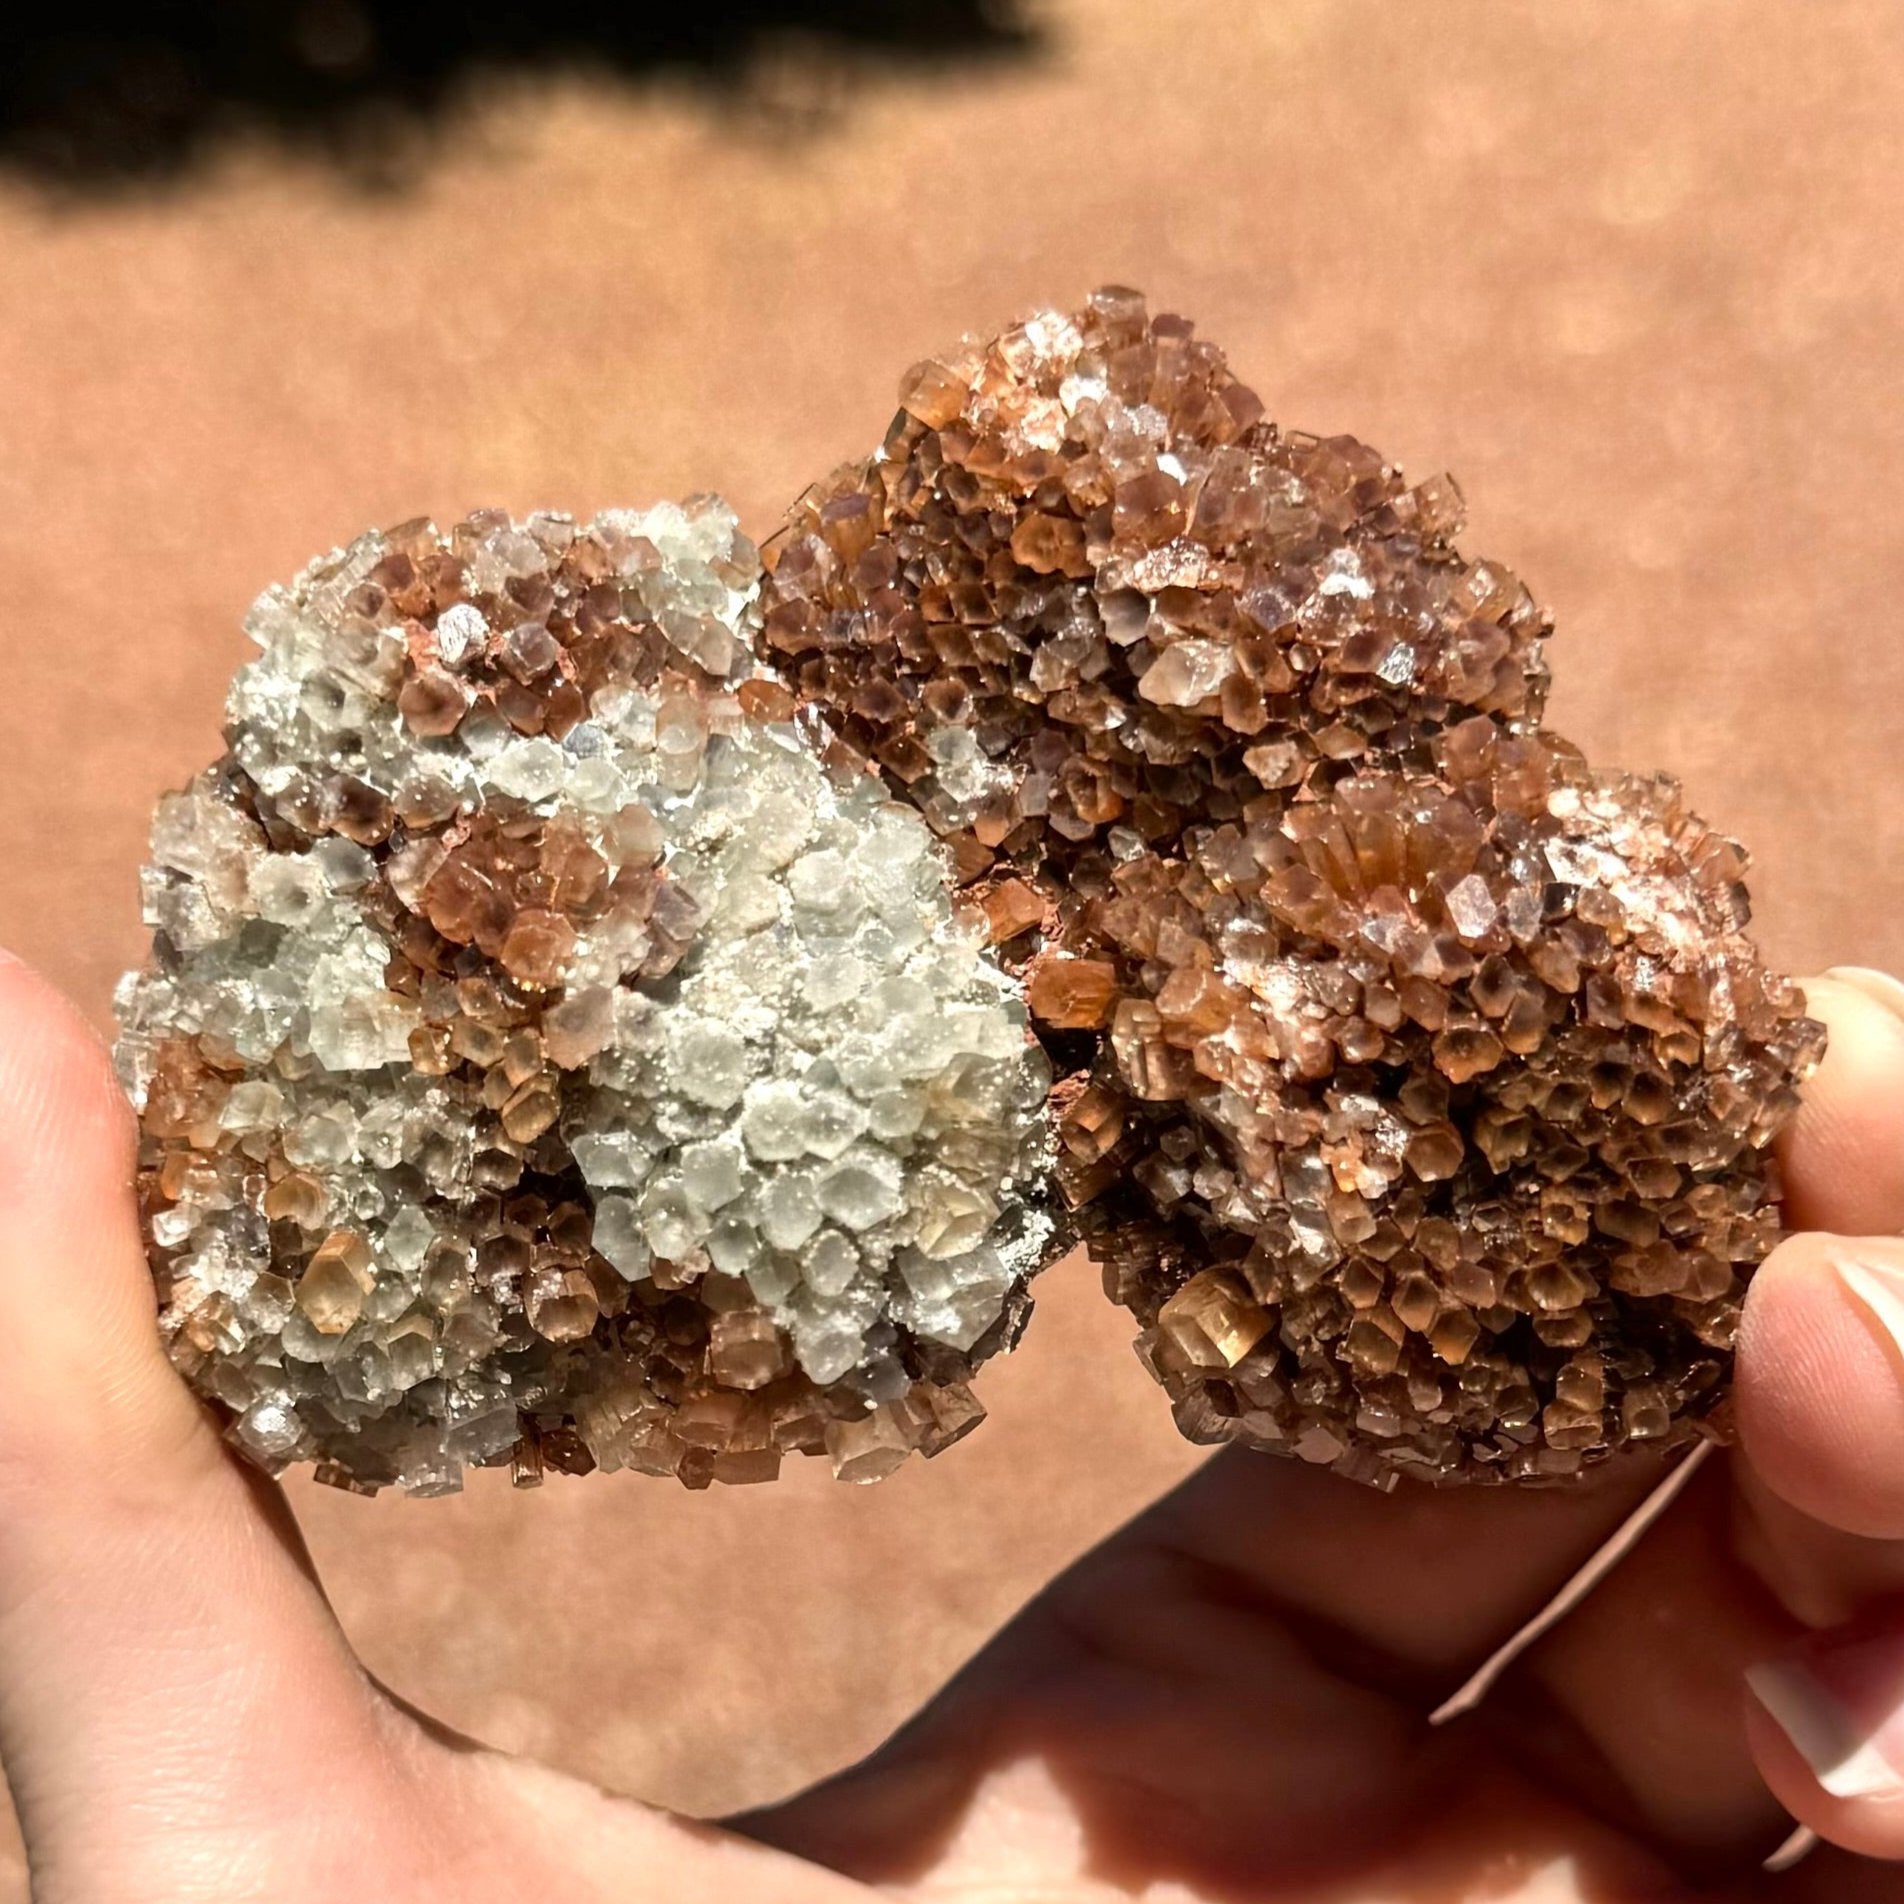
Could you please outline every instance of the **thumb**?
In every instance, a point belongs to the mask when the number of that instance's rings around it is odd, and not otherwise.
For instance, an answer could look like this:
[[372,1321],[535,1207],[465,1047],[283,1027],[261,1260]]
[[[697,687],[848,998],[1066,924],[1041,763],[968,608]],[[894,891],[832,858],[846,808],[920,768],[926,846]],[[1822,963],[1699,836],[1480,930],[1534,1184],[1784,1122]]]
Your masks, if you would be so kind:
[[150,1871],[169,1874],[149,1895],[247,1894],[239,1875],[266,1822],[281,1841],[285,1820],[312,1816],[311,1765],[385,1763],[397,1716],[369,1688],[311,1576],[277,1490],[229,1458],[213,1425],[173,1372],[160,1344],[132,1187],[136,1133],[103,1049],[70,1005],[16,961],[0,953],[0,1749],[41,1885],[57,1869],[60,1896],[125,1885]]

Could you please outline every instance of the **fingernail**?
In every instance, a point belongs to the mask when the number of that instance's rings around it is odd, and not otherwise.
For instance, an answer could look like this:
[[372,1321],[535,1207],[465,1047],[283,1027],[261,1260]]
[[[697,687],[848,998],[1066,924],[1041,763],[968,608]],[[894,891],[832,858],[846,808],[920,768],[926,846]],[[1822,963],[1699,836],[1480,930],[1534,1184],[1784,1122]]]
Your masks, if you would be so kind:
[[1752,1694],[1789,1739],[1826,1792],[1842,1800],[1904,1794],[1904,1636],[1893,1630],[1878,1636],[1847,1637],[1842,1631],[1809,1638],[1782,1658],[1752,1666],[1745,1675]]
[[1904,1371],[1904,1272],[1890,1265],[1841,1261],[1832,1265],[1840,1281],[1879,1332],[1882,1341]]
[[1904,980],[1878,969],[1853,966],[1836,966],[1826,970],[1821,976],[1858,990],[1900,1018],[1904,1018]]

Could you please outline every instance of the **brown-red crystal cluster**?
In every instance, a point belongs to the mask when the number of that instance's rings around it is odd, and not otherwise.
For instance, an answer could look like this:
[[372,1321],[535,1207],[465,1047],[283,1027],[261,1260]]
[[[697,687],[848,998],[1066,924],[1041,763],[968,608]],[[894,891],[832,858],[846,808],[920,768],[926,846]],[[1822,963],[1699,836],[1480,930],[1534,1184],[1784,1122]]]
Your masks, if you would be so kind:
[[828,720],[840,758],[869,763],[943,838],[1052,1059],[1058,1185],[1188,1436],[1288,1451],[1365,1479],[1563,1478],[1624,1445],[1684,1439],[1723,1399],[1744,1284],[1779,1232],[1771,1144],[1823,1035],[1747,938],[1742,852],[1690,814],[1670,778],[1601,774],[1542,723],[1549,621],[1511,572],[1458,551],[1462,499],[1447,477],[1412,486],[1361,442],[1280,431],[1192,326],[1113,288],[912,369],[881,449],[807,493],[770,556],[760,639],[790,688]]

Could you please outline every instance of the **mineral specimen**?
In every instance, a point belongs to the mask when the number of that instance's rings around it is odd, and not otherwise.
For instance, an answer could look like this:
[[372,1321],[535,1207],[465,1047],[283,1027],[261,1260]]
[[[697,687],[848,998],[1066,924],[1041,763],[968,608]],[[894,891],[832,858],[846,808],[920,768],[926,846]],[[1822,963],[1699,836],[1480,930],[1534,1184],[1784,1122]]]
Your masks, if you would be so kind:
[[1285,1450],[1364,1478],[1563,1478],[1625,1444],[1685,1438],[1722,1399],[1743,1285],[1778,1233],[1770,1143],[1823,1039],[1744,936],[1743,854],[1687,813],[1671,780],[1601,775],[1542,725],[1548,620],[1505,567],[1460,555],[1461,497],[1446,477],[1415,486],[1353,439],[1282,433],[1191,326],[1116,288],[910,371],[883,447],[800,500],[763,592],[763,645],[792,688],[946,840],[1053,1058],[1059,1182],[1187,1435]]
[[260,657],[234,684],[227,758],[159,810],[147,897],[156,957],[123,991],[121,1061],[144,1123],[141,1187],[172,1354],[266,1467],[311,1457],[343,1485],[446,1489],[472,1461],[764,1479],[787,1450],[824,1451],[853,1479],[945,1445],[980,1417],[966,1378],[1022,1326],[1028,1279],[1073,1228],[1083,1233],[1188,1435],[1285,1450],[1364,1479],[1564,1479],[1619,1448],[1714,1431],[1745,1282],[1778,1233],[1771,1144],[1823,1037],[1745,937],[1744,855],[1686,811],[1672,780],[1601,774],[1543,724],[1548,620],[1506,568],[1460,555],[1461,497],[1447,477],[1413,486],[1359,442],[1280,432],[1192,327],[1111,289],[909,372],[884,446],[802,498],[765,578],[722,507],[404,526],[328,558],[253,610]]
[[753,667],[743,635],[759,564],[723,505],[708,501],[597,518],[475,516],[444,533],[422,521],[365,537],[258,600],[247,626],[261,653],[233,683],[226,757],[158,809],[145,891],[155,957],[121,987],[120,1066],[142,1117],[140,1186],[171,1355],[267,1469],[313,1458],[340,1485],[445,1492],[468,1464],[643,1470],[697,1484],[770,1478],[785,1451],[826,1452],[840,1475],[866,1480],[948,1444],[981,1418],[966,1379],[1017,1333],[1054,1227],[1046,1206],[1045,1070],[1018,991],[949,902],[944,848],[870,777],[829,778],[790,721],[792,699]]

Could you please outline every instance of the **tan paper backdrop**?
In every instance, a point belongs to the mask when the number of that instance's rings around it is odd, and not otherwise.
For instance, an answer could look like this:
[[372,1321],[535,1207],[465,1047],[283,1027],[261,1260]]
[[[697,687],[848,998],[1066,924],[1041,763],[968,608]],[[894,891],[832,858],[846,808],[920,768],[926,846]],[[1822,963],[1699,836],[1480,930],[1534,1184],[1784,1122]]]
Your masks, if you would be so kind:
[[[1779,961],[1904,963],[1899,332],[1904,331],[1904,11],[1885,0],[1596,0],[1065,0],[1030,58],[864,80],[819,124],[774,132],[688,88],[572,83],[501,92],[406,189],[367,195],[322,165],[252,150],[150,194],[58,204],[0,173],[0,940],[56,975],[103,1026],[112,977],[142,952],[134,878],[151,800],[216,752],[219,705],[250,595],[367,523],[488,503],[579,509],[719,486],[760,534],[799,487],[878,436],[901,368],[957,333],[1118,278],[1199,319],[1288,422],[1362,434],[1414,471],[1455,470],[1471,499],[1472,544],[1514,564],[1558,614],[1556,722],[1606,761],[1678,770],[1703,809],[1754,846],[1759,926]],[[867,1748],[1053,1570],[1192,1465],[1085,1267],[1055,1271],[1025,1349],[984,1383],[994,1420],[945,1459],[864,1491],[802,1471],[774,1488],[693,1495],[625,1476],[513,1495],[493,1476],[447,1504],[292,1491],[342,1616],[377,1673],[455,1725],[662,1801],[705,1811],[774,1795]]]

